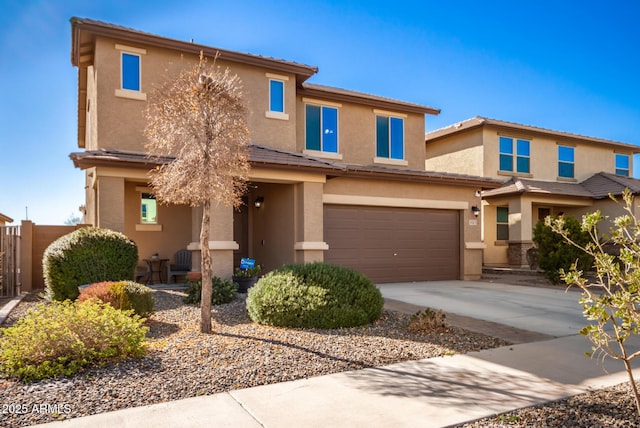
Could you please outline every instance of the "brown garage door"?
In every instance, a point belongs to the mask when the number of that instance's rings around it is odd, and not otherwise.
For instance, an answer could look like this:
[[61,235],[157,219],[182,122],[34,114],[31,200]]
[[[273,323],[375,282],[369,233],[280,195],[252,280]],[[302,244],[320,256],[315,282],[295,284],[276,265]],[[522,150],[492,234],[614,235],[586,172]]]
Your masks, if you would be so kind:
[[325,261],[359,270],[377,283],[411,281],[459,279],[460,252],[459,231],[460,226],[458,212],[453,210],[442,210],[336,205],[324,205],[324,238],[330,248],[325,254]]

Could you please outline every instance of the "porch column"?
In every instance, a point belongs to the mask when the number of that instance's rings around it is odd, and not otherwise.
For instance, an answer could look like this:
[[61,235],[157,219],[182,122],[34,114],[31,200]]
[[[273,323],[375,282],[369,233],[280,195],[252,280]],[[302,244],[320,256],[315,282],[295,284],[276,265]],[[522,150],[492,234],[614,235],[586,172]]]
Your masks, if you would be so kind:
[[[230,278],[233,273],[233,251],[238,249],[238,245],[233,239],[233,207],[228,207],[212,201],[211,211],[210,215],[211,217],[209,237],[209,249],[212,259],[213,275],[222,278]],[[201,268],[201,260],[199,236],[201,227],[202,213],[202,208],[199,207],[192,210],[192,219],[193,223],[192,232],[192,241],[187,248],[192,251],[192,269],[199,272]]]
[[526,255],[527,250],[533,246],[532,237],[532,205],[530,200],[521,197],[509,200],[509,228],[508,257],[509,265],[516,267],[528,267]]
[[295,233],[296,241],[294,245],[295,255],[295,261],[298,263],[306,263],[324,260],[324,251],[328,249],[328,245],[323,240],[323,183],[313,182],[303,182],[296,185],[296,217],[296,226]]
[[125,182],[123,177],[104,177],[98,177],[97,188],[98,186],[97,207],[97,222],[96,226],[109,229],[123,233],[125,233],[125,208]]

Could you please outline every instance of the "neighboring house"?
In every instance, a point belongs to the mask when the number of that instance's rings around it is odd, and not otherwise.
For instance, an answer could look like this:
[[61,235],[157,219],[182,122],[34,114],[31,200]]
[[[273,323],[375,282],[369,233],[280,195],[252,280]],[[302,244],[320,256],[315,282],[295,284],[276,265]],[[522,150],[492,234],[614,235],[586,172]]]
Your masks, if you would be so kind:
[[13,219],[1,213],[0,214],[0,226],[5,226],[7,222],[8,223],[12,223],[13,221]]
[[483,239],[487,247],[484,253],[484,264],[488,266],[527,266],[526,252],[532,245],[532,230],[536,223],[549,215],[563,214],[577,216],[599,209],[605,214],[613,216],[621,214],[620,207],[608,198],[609,193],[620,196],[626,186],[635,192],[640,192],[640,181],[632,178],[632,165],[633,155],[640,152],[640,147],[628,144],[480,117],[475,117],[426,134],[426,170],[456,172],[504,180],[502,187],[483,192]]
[[84,150],[70,155],[75,166],[86,171],[86,223],[123,232],[137,243],[141,259],[156,252],[168,259],[180,248],[192,249],[194,268],[199,268],[199,210],[186,206],[162,205],[156,201],[148,183],[148,170],[172,159],[147,157],[144,152],[144,111],[148,94],[160,83],[182,69],[195,65],[202,50],[209,59],[218,54],[217,65],[231,69],[241,77],[249,108],[248,126],[251,132],[250,163],[250,184],[244,206],[238,211],[222,206],[213,207],[210,246],[215,274],[228,278],[241,257],[253,257],[268,271],[290,262],[326,261],[359,269],[377,282],[441,279],[474,279],[480,277],[482,265],[481,231],[471,208],[480,206],[480,190],[497,188],[498,180],[470,175],[425,171],[425,115],[439,114],[439,109],[305,82],[318,71],[316,67],[174,40],[106,23],[72,17],[72,64],[78,68],[78,147]]

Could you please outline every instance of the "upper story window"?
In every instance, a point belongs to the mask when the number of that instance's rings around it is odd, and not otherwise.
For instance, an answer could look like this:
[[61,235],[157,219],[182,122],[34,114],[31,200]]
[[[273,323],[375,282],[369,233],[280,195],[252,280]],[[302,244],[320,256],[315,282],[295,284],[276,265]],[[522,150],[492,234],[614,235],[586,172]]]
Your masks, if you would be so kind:
[[268,88],[269,92],[268,97],[268,109],[265,113],[265,117],[273,119],[288,120],[290,116],[285,112],[286,110],[285,91],[286,83],[289,79],[289,76],[270,73],[264,73],[268,79]]
[[509,212],[508,207],[496,207],[496,239],[505,241],[509,240]]
[[142,92],[142,56],[146,54],[146,50],[138,48],[116,44],[115,48],[120,51],[120,87],[116,88],[115,95],[121,97],[142,100],[146,100],[146,94]]
[[386,158],[396,160],[404,160],[404,119],[400,117],[385,116],[381,115],[376,115],[376,157],[381,158]]
[[513,172],[529,174],[530,172],[530,140],[516,139],[501,136],[499,140],[499,167],[501,171]]
[[284,81],[274,79],[270,79],[269,84],[269,111],[273,112],[284,113]]
[[320,151],[330,153],[338,153],[338,109],[334,107],[322,105],[305,104],[305,121],[306,127],[305,131],[306,139],[306,150]]
[[617,175],[626,176],[628,177],[630,174],[630,157],[627,155],[619,154],[615,154],[615,172]]
[[558,145],[558,176],[562,178],[574,178],[574,147]]
[[140,81],[141,59],[140,55],[123,52],[121,54],[121,88],[126,90],[139,91],[141,86]]

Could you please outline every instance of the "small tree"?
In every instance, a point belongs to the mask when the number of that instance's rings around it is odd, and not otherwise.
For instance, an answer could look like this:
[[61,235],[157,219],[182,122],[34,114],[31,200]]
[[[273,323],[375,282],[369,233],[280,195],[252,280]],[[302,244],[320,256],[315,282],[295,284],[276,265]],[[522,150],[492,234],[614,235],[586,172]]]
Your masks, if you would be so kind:
[[[593,263],[593,258],[578,248],[572,245],[555,232],[547,225],[542,221],[538,221],[533,232],[533,240],[537,248],[537,260],[539,268],[543,270],[545,277],[555,284],[561,283],[560,269],[569,270],[572,264],[577,261],[577,268],[586,271],[590,269]],[[582,231],[580,222],[571,216],[564,218],[564,229],[572,240],[581,246],[586,245],[590,240],[590,236],[586,231]]]
[[[640,243],[637,239],[640,235],[640,225],[633,211],[633,196],[627,188],[623,195],[625,214],[614,219],[607,242],[601,242],[598,224],[609,217],[603,217],[599,211],[585,215],[582,219],[582,230],[589,233],[591,240],[585,246],[573,241],[565,227],[566,219],[560,218],[547,218],[546,223],[568,242],[593,257],[597,273],[596,281],[589,282],[575,263],[567,273],[562,269],[561,276],[568,285],[576,285],[584,291],[580,302],[583,308],[585,317],[593,323],[583,328],[580,333],[588,337],[593,345],[592,350],[596,353],[623,361],[632,387],[638,413],[640,415],[640,397],[631,366],[631,361],[640,355],[640,351],[630,352],[626,347],[626,339],[632,335],[640,333]],[[605,251],[605,245],[614,244],[619,250],[619,257]],[[593,356],[593,352],[586,355]]]
[[160,203],[188,204],[193,207],[203,207],[200,237],[202,286],[201,307],[201,332],[208,334],[211,330],[212,267],[209,249],[210,209],[212,201],[228,206],[238,206],[245,191],[249,169],[248,156],[248,129],[246,123],[247,108],[244,103],[239,76],[208,66],[201,52],[199,63],[191,69],[184,71],[176,78],[168,80],[151,95],[146,113],[147,123],[145,134],[149,138],[145,148],[149,154],[164,156],[175,156],[174,160],[151,171],[151,185]]

